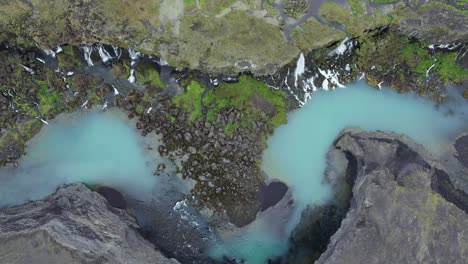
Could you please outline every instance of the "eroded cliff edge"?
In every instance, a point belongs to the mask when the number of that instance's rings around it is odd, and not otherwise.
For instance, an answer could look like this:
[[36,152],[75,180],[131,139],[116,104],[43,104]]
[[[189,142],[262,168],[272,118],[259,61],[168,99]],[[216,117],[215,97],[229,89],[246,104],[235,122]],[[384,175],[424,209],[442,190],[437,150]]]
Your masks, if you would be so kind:
[[138,233],[138,227],[134,219],[124,211],[110,206],[104,197],[81,184],[74,184],[61,187],[54,193],[40,200],[16,207],[0,209],[0,262],[13,264],[40,263],[143,263],[175,264],[180,262],[165,257]]
[[[338,137],[329,154],[331,164],[346,158],[344,170],[327,169],[328,179],[335,189],[343,188],[342,181],[352,186],[352,196],[346,216],[337,232],[332,236],[326,250],[316,263],[463,263],[468,256],[467,180],[468,172],[466,165],[456,160],[454,154],[461,149],[462,138],[457,141],[457,145],[448,147],[443,160],[430,155],[421,145],[416,144],[407,137],[390,133],[378,132],[366,132],[356,129],[346,130]],[[296,231],[296,237],[306,236],[308,218],[305,218]],[[457,153],[460,161],[461,154]]]

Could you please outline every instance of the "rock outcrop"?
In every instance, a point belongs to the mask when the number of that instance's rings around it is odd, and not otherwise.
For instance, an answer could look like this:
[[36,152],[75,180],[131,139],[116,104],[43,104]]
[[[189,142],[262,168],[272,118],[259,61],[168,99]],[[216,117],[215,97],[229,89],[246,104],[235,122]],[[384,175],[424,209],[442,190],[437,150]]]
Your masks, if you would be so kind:
[[61,187],[54,193],[41,200],[29,203],[18,207],[0,209],[0,263],[9,263],[13,264],[30,263],[145,263],[176,264],[177,261],[166,258],[138,233],[138,227],[134,219],[124,211],[110,206],[102,196],[81,184],[74,184]]
[[[468,257],[468,220],[466,209],[468,196],[463,184],[468,172],[460,163],[453,163],[454,156],[448,157],[444,164],[434,161],[433,157],[420,146],[403,136],[380,132],[364,132],[357,130],[346,130],[335,142],[332,151],[342,152],[347,158],[347,171],[343,174],[352,187],[352,196],[349,210],[339,229],[332,237],[327,249],[316,263],[463,263]],[[345,180],[339,177],[331,179],[333,185],[337,187],[336,181]]]

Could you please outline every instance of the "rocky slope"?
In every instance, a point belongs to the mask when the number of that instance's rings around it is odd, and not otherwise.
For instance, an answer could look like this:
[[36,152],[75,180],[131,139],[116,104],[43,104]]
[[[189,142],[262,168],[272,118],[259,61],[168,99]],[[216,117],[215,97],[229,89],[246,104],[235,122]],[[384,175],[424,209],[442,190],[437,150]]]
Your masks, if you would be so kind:
[[[451,154],[447,155],[444,163],[439,163],[420,146],[403,136],[380,132],[365,132],[353,129],[343,132],[336,141],[331,151],[331,163],[344,164],[340,170],[328,169],[328,179],[336,189],[344,182],[352,185],[352,196],[349,210],[339,229],[332,237],[327,249],[316,263],[463,263],[468,257],[467,179],[468,169],[458,162],[453,154],[454,148],[450,147]],[[466,144],[466,140],[457,140],[457,149],[466,149]],[[339,160],[346,157],[345,162]],[[329,173],[331,171],[342,173]],[[465,146],[461,146],[463,141]]]
[[146,263],[177,264],[177,261],[166,258],[138,233],[138,227],[134,219],[124,211],[111,207],[101,195],[91,191],[81,183],[60,187],[55,193],[40,200],[17,207],[0,209],[0,263],[7,263],[99,263]]

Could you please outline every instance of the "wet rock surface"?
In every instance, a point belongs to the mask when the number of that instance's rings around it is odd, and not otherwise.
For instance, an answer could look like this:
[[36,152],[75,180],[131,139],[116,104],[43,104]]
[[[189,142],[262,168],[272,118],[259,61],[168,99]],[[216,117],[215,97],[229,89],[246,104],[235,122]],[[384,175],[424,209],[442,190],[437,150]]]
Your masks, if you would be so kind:
[[55,193],[40,200],[16,207],[0,209],[0,262],[5,263],[107,263],[148,263],[175,264],[179,262],[165,257],[140,235],[135,220],[124,211],[110,206],[102,196],[81,184],[61,186]]
[[[342,164],[341,173],[327,175],[334,189],[344,185],[352,186],[352,197],[349,204],[349,210],[336,233],[332,236],[326,250],[318,259],[318,263],[393,263],[400,262],[423,263],[463,263],[466,258],[468,238],[465,233],[468,228],[468,220],[466,212],[467,196],[463,183],[466,179],[468,171],[459,164],[445,166],[434,159],[429,153],[406,137],[390,133],[378,132],[366,132],[356,129],[345,130],[339,137],[330,151],[347,158]],[[308,214],[319,209],[312,208],[304,212],[303,222],[297,228],[303,228]],[[304,259],[297,257],[293,263],[308,263],[313,256]],[[304,236],[304,232],[298,234]]]

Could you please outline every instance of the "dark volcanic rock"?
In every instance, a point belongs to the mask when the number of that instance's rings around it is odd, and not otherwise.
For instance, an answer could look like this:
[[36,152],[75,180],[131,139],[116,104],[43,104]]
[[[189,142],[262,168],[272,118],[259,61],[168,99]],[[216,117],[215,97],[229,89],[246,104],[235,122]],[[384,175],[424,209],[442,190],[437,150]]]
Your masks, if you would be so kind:
[[268,208],[277,204],[284,196],[288,190],[288,186],[282,182],[275,181],[267,185],[261,187],[260,190],[259,196],[261,203],[261,211],[265,211]]
[[468,168],[468,135],[464,135],[456,140],[455,144],[455,148],[457,152],[456,156],[458,159],[462,164],[464,166]]
[[135,220],[124,211],[111,207],[101,195],[90,190],[81,184],[75,184],[60,187],[56,193],[48,196],[41,200],[16,207],[0,209],[0,263],[36,263],[40,264],[59,263],[161,263],[174,264],[179,262],[165,257],[138,233]]
[[121,193],[115,189],[109,187],[103,186],[104,187],[100,187],[95,190],[105,198],[111,206],[121,209],[125,209],[127,205],[125,199]]
[[[339,229],[332,237],[327,249],[316,263],[464,263],[468,256],[468,237],[465,232],[468,228],[468,218],[465,212],[467,199],[466,191],[461,188],[459,184],[452,180],[462,181],[468,174],[467,168],[457,165],[444,166],[436,161],[420,146],[405,137],[393,134],[378,132],[364,132],[356,130],[347,130],[336,141],[332,151],[339,151],[345,153],[349,163],[355,167],[347,173],[354,173],[353,177],[352,197],[349,210]],[[331,179],[333,183],[341,178]]]

